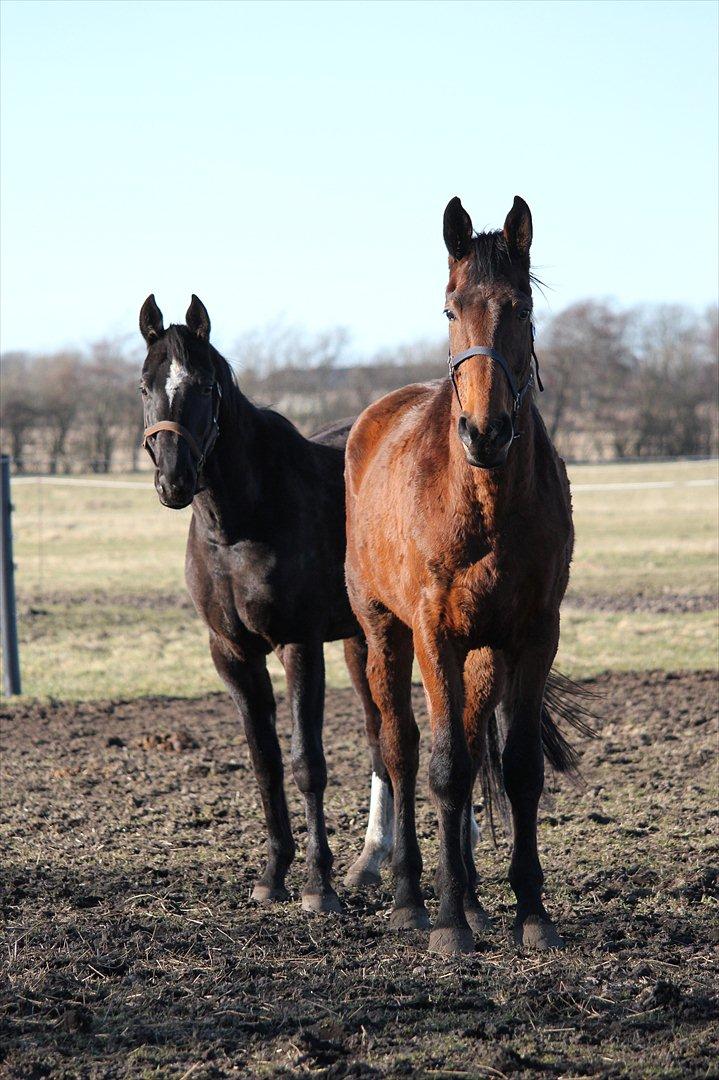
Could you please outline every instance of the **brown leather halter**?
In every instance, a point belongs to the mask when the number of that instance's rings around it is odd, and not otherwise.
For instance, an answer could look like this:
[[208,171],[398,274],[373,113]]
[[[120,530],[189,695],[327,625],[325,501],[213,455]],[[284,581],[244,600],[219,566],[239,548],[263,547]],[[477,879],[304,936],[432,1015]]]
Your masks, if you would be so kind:
[[188,444],[195,459],[198,475],[214,445],[219,434],[219,426],[218,419],[222,393],[219,384],[215,382],[212,389],[213,399],[213,412],[210,424],[205,436],[201,447],[188,429],[178,422],[167,420],[160,421],[144,429],[142,446],[148,453],[153,462],[157,467],[157,462],[150,440],[153,436],[162,431],[168,431],[183,437]]

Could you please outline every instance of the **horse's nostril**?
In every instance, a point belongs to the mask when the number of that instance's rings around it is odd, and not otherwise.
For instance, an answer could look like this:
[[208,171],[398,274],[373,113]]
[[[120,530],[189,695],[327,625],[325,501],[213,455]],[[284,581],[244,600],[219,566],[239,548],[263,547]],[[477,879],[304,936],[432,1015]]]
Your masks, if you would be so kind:
[[463,444],[469,446],[477,436],[478,432],[476,426],[472,423],[466,414],[462,414],[458,421],[458,435]]
[[488,441],[502,445],[511,437],[512,431],[512,426],[510,416],[505,413],[500,417],[492,421],[489,426],[487,432],[487,436]]

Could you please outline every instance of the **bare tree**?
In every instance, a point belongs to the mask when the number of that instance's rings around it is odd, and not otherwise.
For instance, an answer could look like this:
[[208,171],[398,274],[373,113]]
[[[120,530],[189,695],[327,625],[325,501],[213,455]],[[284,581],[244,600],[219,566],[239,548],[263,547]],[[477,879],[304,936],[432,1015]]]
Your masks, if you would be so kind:
[[248,331],[237,341],[234,349],[233,362],[242,373],[252,372],[256,376],[266,379],[275,371],[288,369],[327,368],[346,363],[349,357],[349,333],[345,328],[337,327],[315,333],[311,333],[300,327],[289,324],[279,318],[259,328]]
[[[646,306],[627,310],[605,301],[585,300],[557,313],[541,331],[539,353],[547,393],[540,401],[550,433],[566,456],[633,456],[715,453],[719,442],[719,406],[717,402],[717,307],[699,313],[679,306]],[[106,341],[95,344],[86,356],[72,351],[40,359],[25,353],[7,353],[2,359],[2,395],[0,410],[4,441],[22,470],[30,447],[41,450],[52,471],[79,459],[95,471],[109,471],[120,450],[127,451],[133,470],[138,467],[143,421],[137,386],[141,360],[123,341]],[[363,363],[353,362],[347,331],[339,328],[313,334],[279,321],[244,336],[235,349],[243,391],[258,402],[277,407],[308,433],[330,422],[355,416],[378,397],[408,383],[442,378],[446,372],[446,340],[421,341],[378,352]]]
[[692,309],[676,305],[658,305],[636,308],[629,321],[637,360],[634,399],[636,403],[633,452],[637,455],[670,456],[703,454],[710,451],[713,436],[711,414],[706,407],[716,395],[716,355],[709,344],[713,328],[712,320],[696,314]]
[[117,445],[125,429],[132,377],[129,365],[122,352],[122,344],[116,341],[107,340],[94,343],[84,373],[85,388],[83,404],[84,436],[86,460],[91,472],[109,472]]
[[539,352],[547,395],[542,407],[550,436],[554,439],[572,423],[593,427],[600,423],[608,405],[620,396],[631,371],[632,359],[626,340],[627,314],[607,302],[587,300],[573,304],[553,317],[542,333],[542,346]]
[[66,453],[68,437],[77,418],[83,389],[83,358],[77,352],[64,352],[39,359],[37,364],[38,372],[36,404],[37,412],[44,429],[45,442],[47,446],[49,471],[54,474]]
[[38,412],[36,402],[37,387],[36,382],[35,359],[30,354],[23,352],[8,352],[0,358],[2,392],[0,396],[0,426],[9,441],[8,448],[18,472],[25,471],[25,452],[29,434],[33,431],[38,419]]

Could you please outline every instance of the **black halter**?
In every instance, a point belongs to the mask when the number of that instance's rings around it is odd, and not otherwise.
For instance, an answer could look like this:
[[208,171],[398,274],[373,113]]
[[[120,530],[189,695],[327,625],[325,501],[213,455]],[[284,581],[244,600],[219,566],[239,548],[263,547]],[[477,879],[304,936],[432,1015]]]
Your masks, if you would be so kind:
[[[454,356],[449,351],[448,358],[449,373],[458,402],[462,406],[456,379],[456,371],[465,361],[475,356],[486,356],[495,361],[501,368],[509,385],[513,400],[512,420],[513,426],[516,419],[524,397],[533,384],[534,380],[534,368],[531,368],[527,379],[521,388],[518,387],[515,378],[507,361],[497,350],[486,346],[476,346]],[[539,373],[539,366],[534,347],[534,332],[532,329],[532,337],[531,354],[536,370],[537,382],[540,393],[544,389]]]

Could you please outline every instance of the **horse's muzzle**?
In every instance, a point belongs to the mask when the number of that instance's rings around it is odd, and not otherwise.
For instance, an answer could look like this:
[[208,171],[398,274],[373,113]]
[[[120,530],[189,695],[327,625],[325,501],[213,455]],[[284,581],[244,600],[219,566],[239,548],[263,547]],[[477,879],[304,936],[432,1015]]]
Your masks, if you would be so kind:
[[171,509],[183,509],[191,503],[195,494],[197,477],[184,472],[181,477],[169,477],[158,468],[155,474],[155,487],[162,504]]
[[504,413],[499,417],[489,423],[485,431],[481,432],[473,418],[463,413],[458,420],[458,435],[463,445],[468,463],[474,467],[486,469],[498,468],[505,464],[514,436],[512,422],[508,413]]

